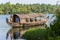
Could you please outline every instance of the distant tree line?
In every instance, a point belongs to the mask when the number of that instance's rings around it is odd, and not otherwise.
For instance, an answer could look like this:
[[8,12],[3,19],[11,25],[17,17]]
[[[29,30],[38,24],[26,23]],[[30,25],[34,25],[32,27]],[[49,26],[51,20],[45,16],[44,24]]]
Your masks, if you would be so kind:
[[[12,4],[9,2],[8,2],[4,4],[0,4],[0,14],[15,14],[16,13],[20,14],[25,13],[23,14],[28,13],[53,13],[53,11],[56,6],[55,5],[47,4],[37,4],[39,3],[35,4],[23,4],[15,3],[17,4]],[[59,7],[60,7],[60,6],[59,5]]]

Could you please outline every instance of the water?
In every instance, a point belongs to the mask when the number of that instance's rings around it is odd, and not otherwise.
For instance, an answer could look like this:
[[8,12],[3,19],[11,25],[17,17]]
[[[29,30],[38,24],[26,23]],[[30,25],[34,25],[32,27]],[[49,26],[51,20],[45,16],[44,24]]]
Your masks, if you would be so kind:
[[[10,28],[11,30],[11,28],[6,22],[6,16],[9,20],[10,19],[10,15],[0,15],[0,40],[6,40],[6,33],[7,33]],[[9,35],[8,40],[11,40]],[[24,39],[17,39],[20,40],[26,40]]]
[[57,17],[53,15],[55,14],[47,14],[45,15],[50,17],[49,18],[47,22],[46,23],[47,27],[50,27],[50,24],[53,23],[53,22],[56,18]]
[[0,15],[0,40],[6,40],[6,34],[10,28],[9,24],[8,26],[6,22],[6,17],[9,18],[10,18],[10,15]]
[[[10,27],[6,22],[6,17],[9,18],[10,18],[10,15],[0,15],[0,40],[6,40],[6,34],[10,28]],[[48,20],[47,24],[50,22],[52,15],[48,14],[50,15],[46,15],[49,16],[49,20]],[[10,37],[7,39],[10,40]],[[20,38],[20,40],[21,40],[21,39]]]

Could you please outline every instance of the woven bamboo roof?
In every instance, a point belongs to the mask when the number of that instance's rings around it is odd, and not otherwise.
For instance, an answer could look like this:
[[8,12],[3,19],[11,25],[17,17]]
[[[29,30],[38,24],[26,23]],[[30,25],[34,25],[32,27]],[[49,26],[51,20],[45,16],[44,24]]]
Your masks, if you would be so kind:
[[18,17],[23,18],[32,18],[42,16],[44,15],[41,13],[36,14],[34,13],[30,13],[28,14],[16,14]]

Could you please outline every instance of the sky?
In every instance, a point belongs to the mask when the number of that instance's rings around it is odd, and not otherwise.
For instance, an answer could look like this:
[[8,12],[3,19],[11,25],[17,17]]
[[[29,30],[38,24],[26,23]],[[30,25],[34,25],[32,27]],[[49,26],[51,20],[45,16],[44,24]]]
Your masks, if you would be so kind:
[[[47,4],[51,4],[55,5],[57,1],[60,1],[58,0],[0,0],[0,5],[1,3],[5,4],[6,2],[10,2],[12,4],[20,3],[21,4],[33,4],[38,3],[43,4],[41,3]],[[60,2],[59,3],[60,5]]]

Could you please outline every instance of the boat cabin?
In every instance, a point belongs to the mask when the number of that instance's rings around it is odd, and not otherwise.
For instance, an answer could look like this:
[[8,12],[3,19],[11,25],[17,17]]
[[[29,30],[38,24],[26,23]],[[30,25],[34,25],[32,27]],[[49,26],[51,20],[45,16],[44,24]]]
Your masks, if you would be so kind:
[[29,26],[34,25],[43,25],[47,22],[48,18],[44,16],[45,15],[41,13],[35,14],[36,13],[33,13],[29,14],[14,14],[10,16],[10,21],[8,22],[6,22],[12,26],[21,26],[25,25]]
[[9,21],[7,17],[6,20],[7,24],[11,26],[12,27],[11,31],[12,29],[12,32],[19,32],[21,37],[22,37],[22,36],[26,31],[27,29],[32,28],[42,28],[40,27],[45,28],[45,24],[48,20],[49,17],[47,17],[43,14],[42,13],[34,14],[36,13],[31,13],[29,14],[15,14],[11,15]]

